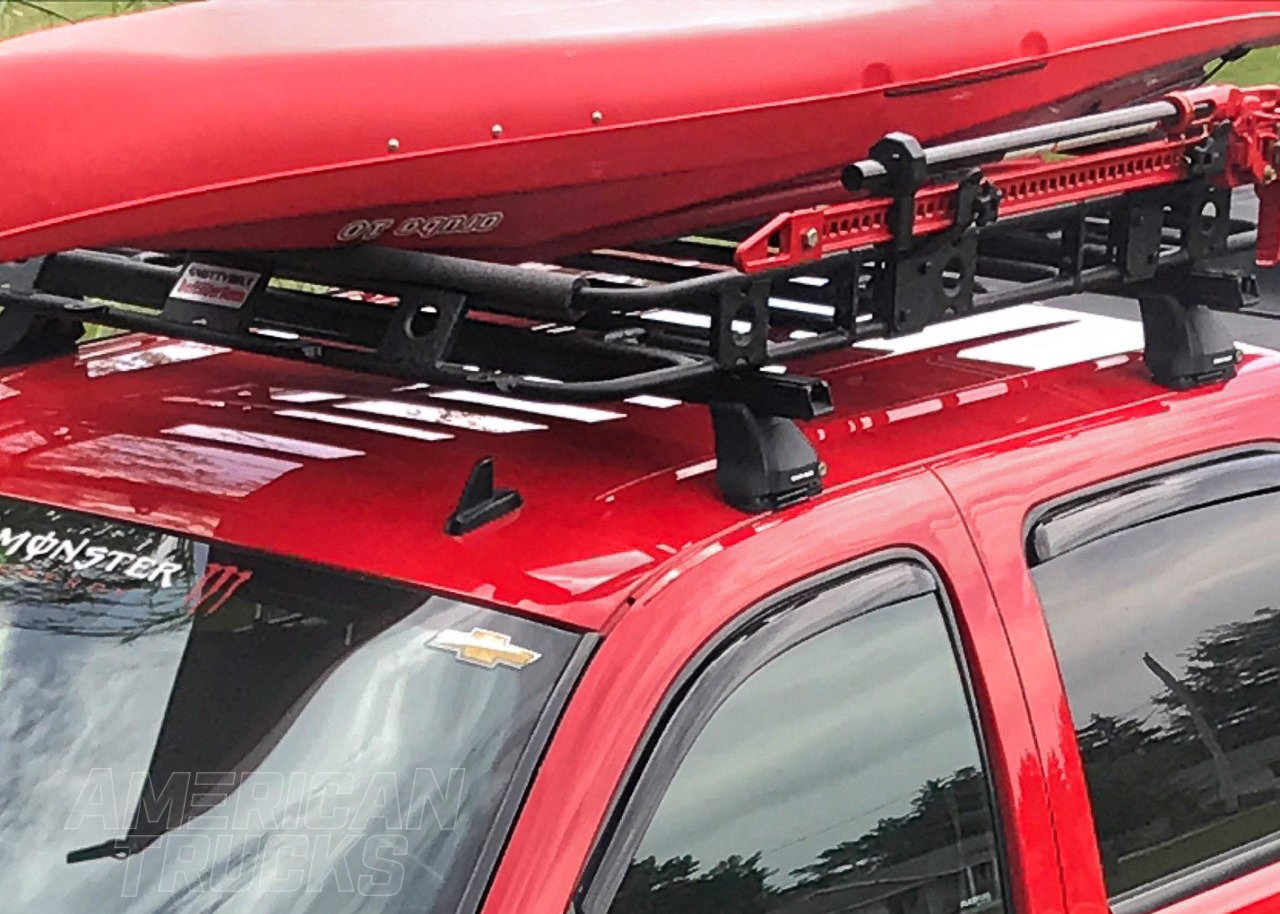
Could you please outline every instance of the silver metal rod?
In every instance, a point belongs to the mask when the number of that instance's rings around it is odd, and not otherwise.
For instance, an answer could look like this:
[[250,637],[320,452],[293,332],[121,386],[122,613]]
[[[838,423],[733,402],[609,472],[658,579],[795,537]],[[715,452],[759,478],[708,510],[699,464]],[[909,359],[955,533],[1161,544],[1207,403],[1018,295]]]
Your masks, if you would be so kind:
[[1159,126],[1159,122],[1153,121],[1128,127],[1124,127],[1032,147],[1012,150],[1004,154],[1005,159],[1021,158],[1034,155],[1055,154],[1090,148],[1097,145],[1138,138],[1152,132]]
[[[1179,110],[1170,102],[1161,101],[1107,112],[930,147],[924,150],[926,164],[932,167],[967,160],[997,159],[1011,151],[1061,143],[1124,129],[1153,124],[1177,116]],[[863,160],[853,166],[860,174],[863,181],[884,176],[887,170],[875,160]]]

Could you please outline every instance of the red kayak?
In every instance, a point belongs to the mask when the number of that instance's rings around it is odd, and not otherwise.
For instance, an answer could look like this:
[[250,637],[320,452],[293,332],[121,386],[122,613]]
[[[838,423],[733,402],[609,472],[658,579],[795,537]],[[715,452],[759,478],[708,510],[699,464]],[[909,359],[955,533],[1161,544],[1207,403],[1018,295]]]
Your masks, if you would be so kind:
[[904,130],[928,142],[1068,117],[1138,101],[1197,81],[1206,62],[1234,49],[1280,42],[1280,9],[1274,0],[807,0],[593,0],[493,0],[470,2],[214,0],[28,35],[0,45],[0,80],[7,92],[6,201],[0,221],[0,262],[76,247],[122,245],[162,249],[268,249],[377,243],[507,261],[550,256],[771,216],[777,212],[842,199],[838,172],[888,130]]

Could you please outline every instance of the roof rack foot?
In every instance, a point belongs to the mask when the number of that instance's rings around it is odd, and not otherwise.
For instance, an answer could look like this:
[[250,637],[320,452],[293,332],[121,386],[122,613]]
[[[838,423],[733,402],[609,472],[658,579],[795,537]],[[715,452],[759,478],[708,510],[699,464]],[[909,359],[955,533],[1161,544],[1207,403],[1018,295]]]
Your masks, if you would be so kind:
[[[0,362],[25,361],[72,351],[83,332],[83,324],[75,320],[49,317],[17,305],[0,309]],[[41,257],[0,265],[0,288],[19,296],[31,293],[45,260]]]
[[1157,383],[1170,388],[1182,390],[1228,380],[1235,376],[1237,364],[1241,356],[1229,331],[1220,319],[1206,305],[1184,302],[1175,294],[1164,292],[1147,292],[1139,296],[1145,341],[1144,362]]
[[758,415],[741,403],[718,402],[711,404],[717,463],[716,478],[725,500],[735,508],[748,513],[758,513],[783,508],[813,497],[821,492],[824,469],[812,445],[791,419]]

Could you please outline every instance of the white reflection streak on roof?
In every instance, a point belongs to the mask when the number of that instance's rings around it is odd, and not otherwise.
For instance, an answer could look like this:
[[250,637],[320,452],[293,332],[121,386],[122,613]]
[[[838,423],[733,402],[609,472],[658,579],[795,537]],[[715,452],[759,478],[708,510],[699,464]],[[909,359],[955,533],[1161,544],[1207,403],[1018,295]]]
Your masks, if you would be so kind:
[[470,412],[426,404],[392,400],[358,400],[336,404],[337,409],[363,412],[396,418],[433,423],[476,431],[500,434],[545,430],[547,426],[522,420]]
[[245,451],[125,434],[116,434],[81,441],[46,451],[30,459],[33,468],[94,478],[114,478],[149,486],[167,487],[216,496],[244,497],[304,464]]
[[579,595],[635,569],[650,564],[654,558],[641,550],[629,550],[622,552],[569,562],[530,571],[529,576],[561,588],[572,595]]
[[363,456],[364,451],[296,438],[230,428],[191,423],[161,430],[163,434],[177,435],[228,444],[274,451],[288,455],[310,457],[323,460],[329,460]]
[[450,434],[435,432],[426,429],[393,423],[374,421],[351,416],[296,409],[277,410],[276,415],[280,416],[360,429],[425,441],[438,441],[453,438]]
[[344,395],[325,391],[282,389],[271,389],[270,394],[271,400],[304,404],[309,403],[324,402],[344,399]]
[[152,348],[96,358],[85,362],[88,378],[96,378],[117,373],[147,369],[164,365],[196,360],[230,352],[226,348],[188,341],[181,341],[166,344]]
[[517,398],[466,390],[448,390],[429,394],[434,398],[471,403],[577,421],[590,424],[625,418],[625,414],[601,409],[577,405],[527,400]]
[[627,398],[624,402],[649,408],[660,409],[666,409],[682,405],[683,401],[677,399],[645,394],[639,395]]

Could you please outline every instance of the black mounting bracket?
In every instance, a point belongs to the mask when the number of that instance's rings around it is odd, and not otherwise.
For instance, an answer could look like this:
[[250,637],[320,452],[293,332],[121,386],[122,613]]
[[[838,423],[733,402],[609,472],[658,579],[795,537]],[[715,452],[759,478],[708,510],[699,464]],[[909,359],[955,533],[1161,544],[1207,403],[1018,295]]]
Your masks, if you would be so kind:
[[1151,279],[1158,274],[1165,218],[1165,199],[1163,195],[1137,194],[1118,204],[1111,220],[1111,241],[1116,251],[1116,263],[1125,282],[1138,282]]
[[885,168],[894,199],[889,222],[894,239],[886,248],[872,287],[872,312],[895,334],[914,333],[948,315],[961,315],[973,308],[978,252],[978,229],[995,221],[998,216],[999,194],[978,169],[972,169],[959,180],[955,200],[956,217],[953,227],[918,242],[914,234],[915,199],[920,184],[913,182],[924,159],[913,156],[920,145],[905,135],[891,134],[874,147],[872,154]]
[[[43,315],[33,310],[16,307],[0,308],[0,361],[11,354],[20,357],[23,361],[73,351],[77,341],[83,333],[83,323],[79,320]],[[46,258],[38,257],[12,263],[0,264],[0,291],[20,297],[35,293]]]
[[1185,304],[1192,303],[1204,305],[1214,311],[1238,312],[1253,308],[1259,304],[1261,296],[1257,275],[1246,271],[1189,269],[1170,274],[1169,278],[1161,283],[1167,289],[1176,287],[1175,295]]
[[870,149],[870,158],[885,168],[884,189],[893,199],[889,215],[889,227],[893,240],[892,245],[896,250],[905,251],[910,247],[914,236],[915,206],[916,195],[929,176],[926,154],[918,140],[910,134],[895,132],[886,135]]
[[1176,389],[1187,389],[1224,381],[1234,377],[1241,355],[1228,328],[1214,312],[1220,310],[1238,311],[1257,302],[1257,285],[1254,277],[1235,273],[1212,273],[1188,269],[1168,273],[1137,288],[1144,332],[1144,361],[1157,384]]
[[711,316],[710,353],[721,368],[731,369],[762,366],[767,360],[770,282],[758,280],[745,285],[728,287],[719,291]]
[[1220,128],[1196,146],[1187,155],[1188,181],[1172,187],[1127,194],[1113,209],[1111,223],[1111,243],[1116,249],[1116,262],[1126,282],[1141,282],[1154,277],[1159,270],[1162,248],[1170,242],[1164,235],[1167,209],[1170,224],[1178,229],[1178,243],[1185,251],[1190,263],[1197,264],[1224,256],[1227,252],[1231,231],[1232,190],[1213,183],[1212,179],[1225,172],[1228,135]]
[[830,387],[825,381],[797,374],[748,371],[719,372],[669,392],[686,401],[704,403],[735,402],[743,404],[756,414],[803,420],[812,419],[831,413],[834,407]]
[[723,402],[711,404],[717,465],[716,478],[725,500],[734,507],[748,513],[757,513],[784,508],[813,497],[821,492],[824,468],[812,445],[792,420],[773,416],[761,416],[740,403]]
[[1181,240],[1192,264],[1197,264],[1227,255],[1231,226],[1232,191],[1228,188],[1215,186],[1206,181],[1192,181],[1174,205],[1174,217],[1182,229]]
[[394,314],[388,323],[377,351],[378,355],[395,364],[437,366],[446,359],[457,338],[462,318],[467,308],[468,298],[465,293],[442,290],[422,289],[410,289],[402,293]]

